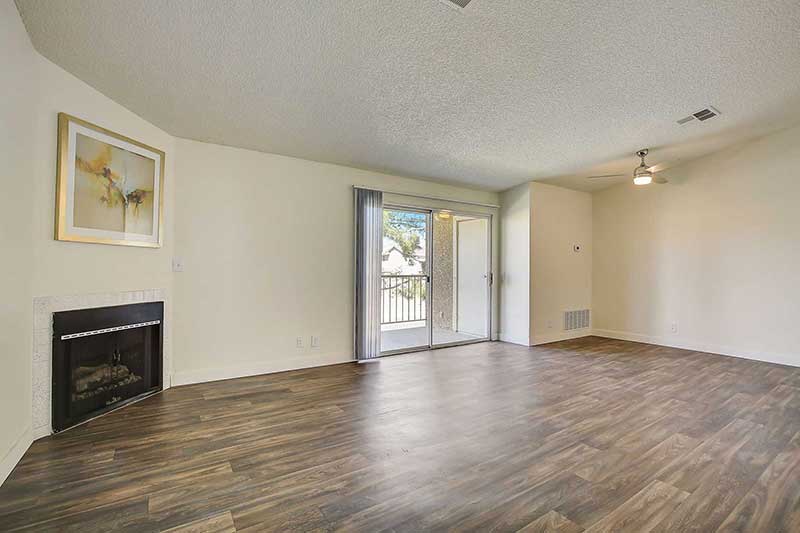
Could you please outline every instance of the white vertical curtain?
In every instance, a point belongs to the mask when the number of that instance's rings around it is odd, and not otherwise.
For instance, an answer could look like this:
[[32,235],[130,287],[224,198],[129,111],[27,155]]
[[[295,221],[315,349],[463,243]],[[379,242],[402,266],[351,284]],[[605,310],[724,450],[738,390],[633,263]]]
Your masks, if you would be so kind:
[[367,360],[380,356],[380,324],[381,320],[380,295],[383,225],[383,194],[379,191],[363,189],[355,189],[356,256],[355,305],[355,351],[357,360]]

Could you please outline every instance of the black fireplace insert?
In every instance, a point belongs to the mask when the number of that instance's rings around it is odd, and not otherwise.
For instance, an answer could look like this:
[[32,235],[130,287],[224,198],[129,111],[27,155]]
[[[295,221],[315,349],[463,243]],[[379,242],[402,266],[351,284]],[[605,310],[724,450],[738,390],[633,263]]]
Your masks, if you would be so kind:
[[57,432],[146,396],[162,390],[163,301],[53,313],[52,418],[53,429]]

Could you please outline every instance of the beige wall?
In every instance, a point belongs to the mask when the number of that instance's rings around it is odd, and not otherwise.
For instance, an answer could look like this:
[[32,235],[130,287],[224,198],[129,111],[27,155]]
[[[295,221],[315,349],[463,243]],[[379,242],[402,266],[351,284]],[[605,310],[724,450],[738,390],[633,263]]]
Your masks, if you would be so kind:
[[34,163],[32,115],[36,104],[36,96],[32,89],[36,86],[35,55],[12,1],[4,1],[0,5],[0,70],[2,77],[0,88],[0,180],[2,186],[0,220],[0,484],[4,479],[30,441],[31,419],[32,291],[33,251],[31,245],[33,233],[33,218],[30,211],[34,200],[34,185],[31,177]]
[[[353,240],[353,184],[469,200],[496,203],[497,195],[339,166],[178,139],[177,172],[180,178],[176,195],[176,253],[185,263],[185,272],[175,274],[175,383],[185,383],[352,360]],[[436,203],[387,194],[387,202],[443,207]],[[310,348],[310,336],[320,336],[320,347]],[[297,349],[295,338],[303,337],[305,347]]]
[[[502,196],[503,239],[501,248],[503,271],[502,282],[501,339],[519,344],[534,345],[587,335],[590,329],[563,331],[563,311],[591,308],[592,290],[592,198],[590,194],[535,182],[530,182],[507,191]],[[578,254],[572,249],[576,243],[582,247]]]
[[527,183],[503,192],[501,199],[501,263],[502,273],[500,277],[501,308],[500,313],[500,340],[525,345],[530,345],[530,281],[531,209],[530,187]]
[[[592,199],[591,194],[535,182],[531,182],[531,291],[532,295],[530,318],[531,344],[539,344],[590,334],[589,329],[564,331],[563,313],[570,310],[591,309],[592,305]],[[580,252],[574,252],[574,244],[581,247]]]
[[[34,251],[33,288],[34,296],[47,296],[161,288],[167,290],[171,288],[171,259],[173,243],[173,195],[176,185],[174,166],[174,138],[142,119],[40,56],[36,54],[39,93],[33,121],[34,141],[29,154],[35,154],[33,176],[35,195],[33,206],[34,226]],[[53,237],[57,140],[57,117],[59,112],[65,112],[162,150],[166,152],[165,165],[164,246],[159,249],[88,244],[56,241]]]
[[707,157],[668,171],[672,183],[639,188],[625,183],[594,195],[594,292],[595,328],[604,335],[800,365],[800,297],[800,208],[800,126]]

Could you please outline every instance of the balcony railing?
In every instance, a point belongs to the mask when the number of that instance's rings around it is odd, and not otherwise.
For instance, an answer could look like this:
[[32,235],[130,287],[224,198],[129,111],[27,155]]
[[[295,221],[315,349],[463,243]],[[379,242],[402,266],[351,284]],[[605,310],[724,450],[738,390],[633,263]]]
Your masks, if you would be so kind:
[[381,296],[381,324],[394,324],[426,320],[427,314],[426,300],[427,296],[427,275],[382,275]]

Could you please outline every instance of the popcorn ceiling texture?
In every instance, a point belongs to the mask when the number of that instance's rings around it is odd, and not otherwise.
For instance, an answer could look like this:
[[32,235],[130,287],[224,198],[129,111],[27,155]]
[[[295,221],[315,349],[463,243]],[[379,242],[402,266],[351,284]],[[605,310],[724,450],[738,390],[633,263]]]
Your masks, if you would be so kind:
[[[583,175],[632,171],[635,149],[653,147],[651,164],[674,164],[800,121],[800,56],[797,52],[800,5],[796,0],[705,2],[634,2],[473,0],[463,11],[436,0],[380,2],[373,0],[228,2],[140,0],[86,0],[67,2],[16,0],[34,45],[43,55],[155,125],[179,137],[412,176],[418,176],[499,190],[533,179],[557,178],[554,183],[586,189],[613,184],[614,180],[586,181]],[[674,121],[708,105],[717,106],[724,114],[710,121],[679,126]]]

